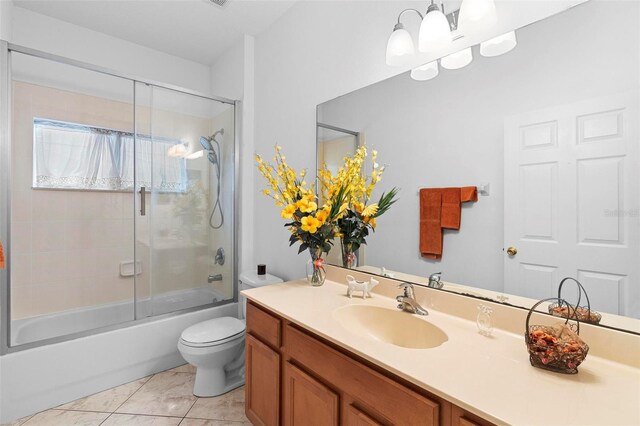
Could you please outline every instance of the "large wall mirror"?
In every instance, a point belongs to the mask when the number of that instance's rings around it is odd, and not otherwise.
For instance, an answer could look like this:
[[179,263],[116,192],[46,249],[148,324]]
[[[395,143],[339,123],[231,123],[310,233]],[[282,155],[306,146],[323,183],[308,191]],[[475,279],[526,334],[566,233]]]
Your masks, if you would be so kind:
[[[601,324],[640,333],[640,158],[639,113],[640,3],[624,1],[591,1],[517,30],[518,47],[502,56],[485,58],[473,47],[474,62],[459,70],[443,70],[431,81],[414,81],[407,72],[318,105],[318,122],[357,133],[368,147],[378,150],[378,162],[388,166],[373,198],[394,187],[401,188],[399,201],[381,218],[357,267],[378,274],[384,268],[397,278],[424,284],[431,273],[441,272],[444,289],[492,299],[529,308],[534,300],[555,296],[559,282],[566,276],[577,278],[588,291],[593,309],[603,313]],[[462,203],[459,230],[443,230],[441,259],[425,258],[420,251],[420,189],[475,186],[483,189],[475,202]],[[325,150],[323,139],[318,139],[319,150]]]

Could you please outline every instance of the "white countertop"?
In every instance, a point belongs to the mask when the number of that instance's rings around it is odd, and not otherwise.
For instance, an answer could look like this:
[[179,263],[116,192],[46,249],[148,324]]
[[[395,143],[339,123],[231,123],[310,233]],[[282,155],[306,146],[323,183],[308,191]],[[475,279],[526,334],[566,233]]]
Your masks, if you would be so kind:
[[395,309],[397,302],[393,299],[376,294],[365,300],[355,296],[350,300],[346,295],[346,286],[329,280],[321,287],[312,287],[302,280],[242,291],[246,297],[304,328],[461,407],[497,424],[534,425],[640,425],[640,369],[589,355],[576,375],[559,374],[531,367],[523,336],[495,329],[491,338],[478,334],[476,323],[431,309],[429,316],[420,318],[441,328],[448,336],[448,341],[438,347],[429,349],[407,349],[356,334],[342,327],[331,314],[336,308],[352,304],[365,304]]

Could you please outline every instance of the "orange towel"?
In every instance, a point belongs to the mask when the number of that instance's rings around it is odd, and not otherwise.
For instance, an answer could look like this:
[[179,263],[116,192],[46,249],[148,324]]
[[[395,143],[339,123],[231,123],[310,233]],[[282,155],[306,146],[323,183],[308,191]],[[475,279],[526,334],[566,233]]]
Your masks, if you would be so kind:
[[460,194],[461,202],[470,202],[468,201],[474,202],[478,201],[477,187],[475,186],[470,186],[468,187],[464,187],[460,188]]
[[420,250],[422,257],[433,259],[441,259],[443,251],[443,229],[448,229],[459,230],[461,222],[461,203],[473,201],[477,201],[477,187],[471,185],[470,187],[454,188],[426,188],[420,190]]
[[4,269],[5,267],[5,260],[3,247],[1,241],[0,244],[0,269]]
[[460,229],[461,211],[461,188],[443,188],[442,193],[441,220],[441,227],[444,229],[452,229],[456,230]]
[[442,189],[420,189],[420,252],[423,257],[435,259],[440,259],[442,252],[442,236],[441,219]]

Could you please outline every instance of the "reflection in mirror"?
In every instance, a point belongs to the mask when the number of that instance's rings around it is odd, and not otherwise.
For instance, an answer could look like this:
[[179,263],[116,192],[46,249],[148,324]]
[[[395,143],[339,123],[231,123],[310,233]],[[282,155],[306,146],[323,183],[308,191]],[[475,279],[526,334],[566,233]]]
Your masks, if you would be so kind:
[[[318,122],[317,127],[317,168],[326,167],[333,175],[337,174],[338,170],[342,165],[345,157],[353,155],[360,144],[362,139],[360,133],[347,129]],[[334,241],[334,247],[326,256],[326,261],[331,264],[342,265],[342,259],[339,242]],[[362,263],[364,260],[364,249],[362,248],[355,253],[354,264],[358,265],[358,260]],[[322,205],[326,202],[321,195],[321,191],[318,191],[319,197],[319,204]]]
[[[467,68],[448,71],[435,80],[418,82],[405,73],[318,105],[318,121],[367,134],[367,146],[378,150],[389,166],[376,192],[402,187],[401,198],[384,219],[391,226],[380,226],[368,242],[366,260],[358,268],[379,274],[384,267],[398,278],[427,285],[429,275],[441,271],[445,289],[528,307],[536,300],[557,295],[558,282],[566,276],[576,277],[589,292],[592,308],[603,313],[603,325],[640,332],[636,318],[640,318],[640,215],[638,107],[640,35],[637,20],[640,9],[638,2],[588,2],[518,30],[518,49],[491,60],[480,55]],[[477,201],[461,203],[460,192],[442,189],[482,186]],[[419,195],[426,188],[435,189],[435,205]],[[443,224],[452,215],[459,220],[459,230]],[[564,294],[574,304],[577,292]],[[425,244],[436,249],[422,254]]]

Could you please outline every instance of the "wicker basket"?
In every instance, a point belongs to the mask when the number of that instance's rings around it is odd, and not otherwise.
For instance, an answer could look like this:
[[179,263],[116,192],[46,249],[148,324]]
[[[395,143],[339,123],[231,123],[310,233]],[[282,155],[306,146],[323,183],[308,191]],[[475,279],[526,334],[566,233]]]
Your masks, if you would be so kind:
[[[580,282],[572,278],[568,277],[562,280],[558,288],[558,299],[562,299],[562,289],[565,282],[569,280],[574,281],[578,287],[578,301],[576,306],[566,303],[567,304],[551,303],[548,308],[550,314],[556,316],[564,318],[576,319],[582,322],[594,324],[599,324],[602,318],[601,314],[591,309],[590,301],[587,292]],[[587,301],[587,306],[579,306],[583,293]]]
[[564,322],[553,326],[530,325],[530,318],[536,307],[545,302],[555,300],[559,306],[569,306],[565,300],[556,298],[549,298],[537,302],[529,311],[526,322],[525,340],[531,365],[535,367],[566,374],[574,374],[578,372],[577,368],[586,358],[589,348],[587,344],[579,337],[579,322],[577,319],[575,324],[569,324],[569,317]]

